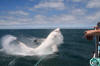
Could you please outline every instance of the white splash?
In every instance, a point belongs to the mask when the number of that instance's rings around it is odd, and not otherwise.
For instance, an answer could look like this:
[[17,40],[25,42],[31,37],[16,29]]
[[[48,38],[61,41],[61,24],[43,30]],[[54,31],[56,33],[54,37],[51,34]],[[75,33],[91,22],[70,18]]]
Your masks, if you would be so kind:
[[16,37],[11,35],[7,35],[2,38],[2,43],[3,51],[8,54],[13,55],[25,55],[23,56],[32,55],[42,55],[53,54],[54,52],[58,52],[59,50],[58,51],[58,46],[62,44],[63,42],[63,35],[61,33],[59,28],[56,29],[49,34],[48,36],[38,47],[34,48],[28,46],[22,42],[17,40],[17,38]]

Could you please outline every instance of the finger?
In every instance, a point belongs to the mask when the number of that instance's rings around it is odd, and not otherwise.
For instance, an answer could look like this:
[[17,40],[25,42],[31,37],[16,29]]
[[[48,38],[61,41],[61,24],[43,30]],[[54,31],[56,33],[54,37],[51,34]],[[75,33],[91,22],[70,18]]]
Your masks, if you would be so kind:
[[86,34],[88,32],[86,31],[83,33]]

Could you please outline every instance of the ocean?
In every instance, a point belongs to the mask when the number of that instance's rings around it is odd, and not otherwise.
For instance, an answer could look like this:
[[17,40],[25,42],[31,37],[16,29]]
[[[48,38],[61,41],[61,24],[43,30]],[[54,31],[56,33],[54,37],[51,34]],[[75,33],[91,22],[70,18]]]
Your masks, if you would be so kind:
[[[62,35],[64,36],[64,40],[63,45],[62,43],[59,47],[59,52],[57,53],[46,56],[43,58],[44,57],[39,58],[36,56],[25,56],[9,55],[5,53],[1,52],[0,53],[0,66],[89,66],[89,61],[93,55],[94,47],[95,43],[94,39],[93,41],[89,41],[87,40],[83,37],[84,35],[84,31],[88,29],[61,29]],[[30,38],[34,37],[41,38],[46,38],[48,35],[53,29],[1,29],[0,32],[0,48],[2,48],[2,45],[1,38],[5,36],[6,35],[13,35],[17,37],[18,39],[19,40],[27,44],[28,43],[30,42],[31,46],[32,44],[31,39],[27,39]]]

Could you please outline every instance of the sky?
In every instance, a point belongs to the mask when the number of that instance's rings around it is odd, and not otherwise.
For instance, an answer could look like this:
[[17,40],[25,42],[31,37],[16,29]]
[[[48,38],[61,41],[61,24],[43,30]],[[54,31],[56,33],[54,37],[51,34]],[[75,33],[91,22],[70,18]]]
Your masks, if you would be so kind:
[[0,0],[0,29],[14,29],[19,28],[17,29],[24,28],[24,29],[31,28],[58,28],[56,27],[63,28],[93,28],[93,26],[95,26],[100,20],[100,0]]

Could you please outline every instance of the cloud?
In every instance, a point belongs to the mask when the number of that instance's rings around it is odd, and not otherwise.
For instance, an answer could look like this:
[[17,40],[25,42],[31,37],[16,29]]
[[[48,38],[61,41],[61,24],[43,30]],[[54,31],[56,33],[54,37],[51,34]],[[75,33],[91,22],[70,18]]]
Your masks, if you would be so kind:
[[[93,21],[97,21],[100,20],[100,12],[98,11],[100,7],[100,0],[43,0],[37,1],[33,0],[29,0],[29,1],[30,2],[26,1],[22,4],[26,6],[22,6],[21,4],[15,4],[18,5],[17,8],[18,9],[11,7],[14,8],[9,10],[9,5],[6,11],[3,9],[2,8],[6,6],[2,6],[0,14],[1,14],[0,17],[0,26],[3,25],[7,26],[7,25],[11,26],[22,25],[22,26],[27,25],[25,26],[30,25],[35,25],[39,27],[40,26],[44,26],[44,28],[46,24],[46,26],[55,25],[63,25],[71,27],[72,27],[72,25],[78,26],[82,27],[82,25],[84,26],[88,25],[87,26],[91,23],[93,26],[95,22]],[[89,9],[90,8],[98,8],[94,10]],[[13,4],[12,6],[14,6]],[[61,26],[63,27],[65,26]]]
[[71,0],[74,2],[81,2],[83,0]]
[[100,12],[96,12],[95,14],[88,16],[86,18],[93,21],[96,20],[94,21],[99,20],[100,20]]
[[[48,25],[49,24],[54,24],[52,23],[57,24],[62,24],[68,22],[66,23],[71,22],[75,20],[76,20],[75,16],[69,15],[65,15],[65,14],[57,16],[57,15],[50,16],[46,16],[38,14],[36,15],[35,16],[30,18],[28,17],[15,18],[11,19],[9,18],[5,20],[1,19],[3,20],[0,20],[0,22],[2,22],[0,25],[10,25],[8,24],[13,25],[20,25],[29,24],[27,25],[31,24],[29,25],[33,24],[38,25],[39,24],[44,25],[44,24]],[[6,17],[5,16],[5,18],[6,18]]]
[[42,15],[35,15],[33,20],[34,20],[35,23],[40,24],[47,24],[48,22],[48,18],[46,16]]
[[0,19],[0,26],[3,25],[7,26],[8,25],[14,26],[19,25],[31,24],[32,20],[33,22],[32,18],[26,17],[16,16],[10,15],[8,16],[1,16]]
[[87,8],[100,8],[100,0],[90,0],[87,5]]
[[14,17],[12,16],[0,16],[0,19],[14,19]]
[[32,2],[35,0],[28,0]]
[[73,15],[85,15],[86,11],[85,9],[73,9],[72,12]]
[[29,13],[21,10],[17,10],[19,11],[12,11],[8,12],[9,14],[14,15],[22,15],[26,16],[30,14]]
[[71,1],[69,2],[80,3],[84,3],[88,1],[86,0],[66,0],[67,2]]
[[[85,27],[86,29],[87,26],[90,27],[88,26],[92,27],[90,26],[95,24],[92,22],[91,21],[94,21],[92,20],[90,19],[93,19],[89,17],[90,15],[88,16],[87,16],[82,17],[81,15],[79,19],[78,16],[73,14],[62,14],[49,16],[40,14],[37,14],[32,17],[18,17],[20,18],[16,17],[16,19],[14,15],[13,18],[13,19],[8,18],[9,19],[3,20],[5,19],[0,19],[0,26],[3,26],[1,25],[6,26],[24,26],[25,28],[29,28],[29,26],[32,26],[30,28],[38,28],[42,26],[42,27],[46,28],[50,27],[48,28],[53,27],[57,27],[67,28],[71,27],[69,28],[74,27]],[[96,16],[94,15],[96,14],[90,16],[92,16],[92,17]],[[98,20],[99,18],[100,16],[98,16]],[[100,14],[100,13],[96,13],[99,14]],[[6,18],[8,17],[4,17]],[[90,20],[91,20],[90,22],[89,20]],[[89,25],[90,24],[92,25]]]
[[66,23],[71,22],[77,19],[74,17],[76,16],[68,15],[62,14],[64,15],[58,15],[60,16],[55,15],[47,17],[47,16],[40,15],[36,15],[34,20],[41,23],[42,25],[42,22],[46,24],[62,24],[68,22]]
[[2,20],[4,19],[0,20],[0,26],[10,26],[14,25],[14,26],[20,23],[17,22],[12,20]]
[[62,14],[64,15],[57,16],[53,16],[51,19],[52,21],[60,23],[63,23],[66,22],[64,23],[69,22],[76,20],[76,17],[72,15]]
[[66,8],[64,4],[63,0],[57,0],[59,1],[55,0],[51,0],[51,1],[40,2],[40,3],[34,6],[34,8],[39,8],[50,9],[63,10]]

